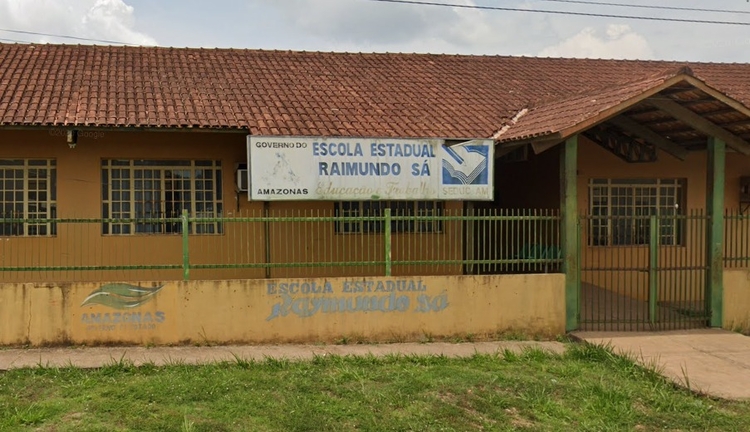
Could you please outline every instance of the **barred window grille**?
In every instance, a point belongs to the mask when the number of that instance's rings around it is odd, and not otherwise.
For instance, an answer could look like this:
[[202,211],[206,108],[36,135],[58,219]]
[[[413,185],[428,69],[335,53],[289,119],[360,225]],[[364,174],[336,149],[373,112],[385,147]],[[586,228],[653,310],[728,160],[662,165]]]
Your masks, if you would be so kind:
[[[220,161],[206,160],[126,160],[111,159],[102,161],[102,218],[113,220],[103,223],[103,234],[176,234],[182,232],[182,222],[162,220],[179,218],[185,209],[192,217],[203,218],[220,218],[223,212],[222,199],[222,173]],[[190,223],[189,229],[191,234],[222,234],[223,228],[221,222]],[[135,219],[131,221],[118,221],[118,219]]]
[[52,159],[18,159],[8,160],[0,160],[0,212],[2,219],[0,226],[0,236],[47,236],[56,235],[56,225],[52,220],[56,218],[56,188],[57,184],[56,171],[56,161]]
[[[336,217],[366,218],[371,217],[383,218],[385,208],[390,208],[392,217],[423,217],[431,219],[410,219],[392,220],[390,230],[394,233],[437,233],[442,232],[443,222],[438,218],[444,215],[444,203],[440,201],[343,201],[334,203],[334,212]],[[335,233],[379,233],[384,232],[385,222],[381,220],[359,220],[335,221]]]
[[589,244],[597,246],[648,245],[650,241],[650,216],[657,216],[660,222],[660,245],[682,245],[684,241],[684,220],[679,217],[685,214],[686,179],[592,179],[589,183],[590,211],[591,221],[589,235]]

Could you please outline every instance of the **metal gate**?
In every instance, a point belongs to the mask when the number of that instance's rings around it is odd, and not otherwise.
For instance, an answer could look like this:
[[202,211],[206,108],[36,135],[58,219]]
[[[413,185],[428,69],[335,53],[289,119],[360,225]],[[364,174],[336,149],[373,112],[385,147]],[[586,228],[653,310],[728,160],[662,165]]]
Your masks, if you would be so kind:
[[685,215],[657,216],[653,215],[603,216],[582,216],[579,223],[580,279],[580,330],[615,331],[675,330],[709,326],[710,304],[706,294],[706,281],[707,269],[706,246],[708,218],[703,212],[695,211]]

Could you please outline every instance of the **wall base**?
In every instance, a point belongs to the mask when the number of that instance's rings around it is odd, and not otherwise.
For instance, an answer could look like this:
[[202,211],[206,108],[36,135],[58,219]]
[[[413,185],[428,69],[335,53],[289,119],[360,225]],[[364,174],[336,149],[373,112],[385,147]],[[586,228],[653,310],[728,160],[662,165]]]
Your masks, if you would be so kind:
[[454,337],[479,337],[510,332],[553,337],[565,331],[565,311],[564,274],[539,275],[448,276],[432,277],[293,279],[126,283],[112,284],[0,284],[0,314],[4,324],[0,329],[0,345],[101,345],[134,344],[138,345],[296,343],[351,341],[361,342],[426,340]]
[[724,269],[724,276],[723,305],[723,328],[734,331],[739,331],[746,334],[750,334],[750,269]]

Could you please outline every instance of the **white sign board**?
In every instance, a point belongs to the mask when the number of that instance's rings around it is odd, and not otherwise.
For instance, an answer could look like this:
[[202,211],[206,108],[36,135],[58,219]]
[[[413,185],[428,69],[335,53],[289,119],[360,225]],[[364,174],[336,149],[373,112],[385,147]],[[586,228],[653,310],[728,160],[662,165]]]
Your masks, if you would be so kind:
[[493,200],[493,187],[494,145],[492,140],[475,140],[447,146],[443,140],[306,137],[271,137],[247,136],[248,153],[249,199],[261,201],[302,200],[364,200]]

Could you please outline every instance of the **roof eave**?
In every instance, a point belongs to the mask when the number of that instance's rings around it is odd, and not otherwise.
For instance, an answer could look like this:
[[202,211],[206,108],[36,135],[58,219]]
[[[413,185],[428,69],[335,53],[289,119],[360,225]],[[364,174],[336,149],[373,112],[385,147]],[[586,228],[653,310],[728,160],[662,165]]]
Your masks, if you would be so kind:
[[628,109],[670,87],[681,82],[691,80],[700,81],[687,74],[681,74],[668,79],[661,83],[644,91],[638,95],[630,98],[611,107],[593,116],[567,128],[563,129],[559,132],[562,141],[591,128],[596,125],[615,117]]
[[584,119],[570,126],[557,131],[547,131],[531,136],[524,136],[505,140],[501,137],[496,141],[503,146],[513,147],[524,144],[538,144],[548,148],[555,145],[549,145],[549,143],[555,141],[559,143],[592,127],[613,118],[639,103],[680,82],[685,82],[703,91],[734,109],[750,117],[750,108],[688,73],[680,73],[634,96],[612,106],[594,115]]

